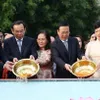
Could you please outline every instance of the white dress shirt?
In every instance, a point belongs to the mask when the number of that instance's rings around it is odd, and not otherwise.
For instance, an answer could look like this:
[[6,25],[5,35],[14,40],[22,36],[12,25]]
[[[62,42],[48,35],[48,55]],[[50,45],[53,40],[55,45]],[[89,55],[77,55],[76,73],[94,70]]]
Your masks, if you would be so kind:
[[21,53],[21,50],[23,38],[21,39],[19,39],[15,38],[17,42],[18,48],[19,46],[19,50]]
[[68,51],[68,39],[64,40],[61,40],[65,46]]

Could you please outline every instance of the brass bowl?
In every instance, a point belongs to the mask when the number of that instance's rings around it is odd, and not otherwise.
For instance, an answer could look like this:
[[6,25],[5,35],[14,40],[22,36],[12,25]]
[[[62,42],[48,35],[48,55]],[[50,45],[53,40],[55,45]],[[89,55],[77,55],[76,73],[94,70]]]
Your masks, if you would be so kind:
[[82,78],[88,77],[92,75],[96,72],[97,68],[97,67],[95,63],[89,60],[81,60],[76,62],[72,65],[71,72],[71,73],[77,77]]
[[14,74],[15,75],[18,77],[23,78],[29,78],[37,74],[40,68],[40,67],[34,60],[30,59],[22,59],[20,60],[16,63],[15,64],[13,67],[12,71]]

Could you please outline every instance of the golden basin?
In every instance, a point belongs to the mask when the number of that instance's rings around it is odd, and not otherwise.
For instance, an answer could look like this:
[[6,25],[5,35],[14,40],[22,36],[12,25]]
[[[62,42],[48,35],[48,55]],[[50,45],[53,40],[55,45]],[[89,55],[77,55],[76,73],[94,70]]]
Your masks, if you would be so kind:
[[77,77],[82,78],[88,77],[92,75],[96,72],[97,68],[97,67],[95,63],[89,60],[81,60],[76,62],[72,65],[71,72],[71,73]]
[[16,63],[15,64],[13,67],[12,72],[17,76],[15,77],[25,78],[29,78],[37,74],[40,68],[40,67],[34,60],[30,59],[22,59],[20,60]]

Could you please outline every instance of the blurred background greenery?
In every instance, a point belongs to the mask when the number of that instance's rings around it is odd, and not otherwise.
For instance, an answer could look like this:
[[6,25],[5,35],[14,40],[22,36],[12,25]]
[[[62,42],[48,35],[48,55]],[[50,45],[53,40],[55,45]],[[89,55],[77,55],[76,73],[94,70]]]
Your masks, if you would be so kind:
[[3,32],[10,32],[10,27],[12,22],[18,20],[23,20],[27,25],[27,35],[30,36],[34,37],[35,33],[39,30],[41,29],[45,29],[49,31],[51,35],[55,36],[56,34],[57,24],[58,26],[59,21],[64,20],[68,20],[68,21],[70,25],[71,34],[72,36],[79,35],[80,35],[85,38],[85,40],[92,34],[94,30],[93,26],[95,21],[100,18],[100,0],[0,0],[0,30]]

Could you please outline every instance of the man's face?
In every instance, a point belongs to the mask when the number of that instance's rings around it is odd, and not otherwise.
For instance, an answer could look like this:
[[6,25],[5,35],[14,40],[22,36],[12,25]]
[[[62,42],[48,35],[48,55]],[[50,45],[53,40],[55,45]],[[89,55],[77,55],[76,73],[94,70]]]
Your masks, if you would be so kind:
[[20,24],[18,25],[14,25],[12,29],[11,30],[14,35],[17,39],[19,39],[23,38],[26,30],[23,25],[24,24]]
[[100,40],[100,27],[96,29],[95,30],[95,34],[98,40]]
[[63,26],[59,27],[59,29],[57,31],[57,33],[58,35],[61,40],[64,40],[68,39],[70,33],[69,26]]

